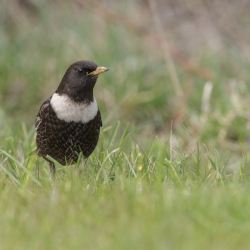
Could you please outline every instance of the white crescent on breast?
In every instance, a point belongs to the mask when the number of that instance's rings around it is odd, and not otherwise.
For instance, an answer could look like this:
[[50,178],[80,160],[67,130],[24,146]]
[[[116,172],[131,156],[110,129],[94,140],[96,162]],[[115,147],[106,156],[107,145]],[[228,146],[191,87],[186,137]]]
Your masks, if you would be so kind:
[[60,95],[56,93],[54,93],[51,98],[50,103],[53,109],[56,114],[58,119],[63,120],[67,122],[79,122],[86,123],[92,120],[96,115],[98,111],[98,107],[95,98],[92,102],[88,103],[77,103],[70,99],[68,96],[64,95]]

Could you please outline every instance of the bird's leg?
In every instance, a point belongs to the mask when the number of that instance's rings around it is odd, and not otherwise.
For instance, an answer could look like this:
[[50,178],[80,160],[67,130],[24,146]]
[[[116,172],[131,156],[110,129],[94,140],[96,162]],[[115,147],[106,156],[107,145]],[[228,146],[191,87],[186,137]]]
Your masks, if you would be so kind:
[[43,156],[44,159],[48,162],[49,162],[50,174],[52,180],[56,179],[55,178],[55,171],[56,173],[55,165],[52,161],[47,158],[48,157]]
[[39,181],[40,178],[40,168],[38,164],[37,169],[37,175]]
[[86,158],[81,155],[81,159],[80,159],[82,163],[81,165],[79,160],[77,167],[78,167],[78,173],[80,176],[83,171],[83,168],[85,168],[86,164],[88,158]]
[[55,178],[55,171],[56,173],[55,164],[54,163],[50,161],[49,163],[50,167],[50,174],[53,181]]

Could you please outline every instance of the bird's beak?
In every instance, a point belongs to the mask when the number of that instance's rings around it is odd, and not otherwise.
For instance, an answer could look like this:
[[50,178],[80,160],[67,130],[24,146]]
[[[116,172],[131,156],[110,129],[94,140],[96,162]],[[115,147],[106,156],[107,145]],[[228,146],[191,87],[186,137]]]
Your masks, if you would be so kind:
[[105,72],[109,70],[110,69],[102,66],[98,67],[97,66],[96,70],[93,71],[88,74],[88,75],[92,75],[93,76],[98,75]]

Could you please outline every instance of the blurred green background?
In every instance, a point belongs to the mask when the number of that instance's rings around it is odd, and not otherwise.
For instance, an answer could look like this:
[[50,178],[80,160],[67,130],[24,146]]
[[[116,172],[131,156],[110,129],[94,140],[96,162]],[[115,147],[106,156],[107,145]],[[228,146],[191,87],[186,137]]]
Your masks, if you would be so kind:
[[116,120],[133,123],[140,127],[140,134],[165,136],[170,130],[171,120],[175,129],[185,125],[192,135],[206,139],[207,129],[209,130],[209,137],[232,132],[235,139],[241,138],[240,131],[235,131],[233,120],[240,116],[239,126],[245,126],[248,120],[247,108],[248,104],[249,76],[248,71],[250,50],[248,45],[250,41],[249,26],[250,18],[248,14],[250,4],[246,0],[229,4],[225,1],[201,2],[195,1],[180,3],[171,0],[165,1],[128,1],[124,2],[106,1],[36,1],[26,0],[24,1],[1,1],[0,47],[1,51],[0,64],[0,107],[6,118],[16,121],[24,121],[30,128],[42,102],[54,92],[68,66],[77,60],[88,59],[95,61],[99,65],[105,65],[111,69],[109,73],[101,76],[95,89],[95,94],[102,112],[105,125],[109,125]]
[[[79,59],[90,59],[101,65],[108,65],[112,71],[106,75],[95,91],[103,111],[109,113],[116,108],[120,108],[118,118],[134,121],[150,120],[154,125],[165,126],[156,117],[162,117],[163,123],[189,111],[200,112],[202,91],[207,80],[211,80],[214,85],[213,97],[221,97],[227,100],[233,90],[230,81],[237,81],[236,90],[244,87],[240,81],[247,82],[248,78],[247,70],[249,57],[248,10],[248,3],[244,2],[230,5],[221,3],[199,3],[179,4],[174,1],[129,1],[125,3],[109,1],[94,2],[82,1],[1,1],[1,106],[10,116],[23,117],[28,119],[37,109],[43,100],[53,93],[68,65]],[[223,102],[217,104],[226,111]],[[177,81],[179,86],[179,92],[175,86]],[[216,107],[216,99],[211,107]],[[185,98],[180,98],[176,95],[181,94]],[[177,79],[173,79],[172,75],[176,75]],[[169,68],[168,63],[174,66]]]

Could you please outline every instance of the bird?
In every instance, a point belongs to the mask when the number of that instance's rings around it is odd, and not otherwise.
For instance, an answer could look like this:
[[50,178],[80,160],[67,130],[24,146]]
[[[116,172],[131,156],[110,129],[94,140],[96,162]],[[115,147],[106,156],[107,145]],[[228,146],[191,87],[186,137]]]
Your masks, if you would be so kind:
[[77,162],[80,154],[85,158],[89,157],[96,147],[99,139],[100,130],[102,126],[102,117],[95,98],[93,92],[98,76],[103,73],[109,70],[107,67],[99,66],[94,62],[87,60],[82,60],[74,63],[68,67],[57,89],[47,100],[43,102],[35,119],[36,139],[36,154],[46,160],[49,164],[51,174],[54,179],[56,170],[54,162],[49,159],[48,156],[54,159],[62,165],[71,165]]

